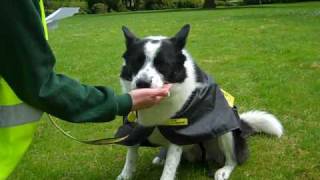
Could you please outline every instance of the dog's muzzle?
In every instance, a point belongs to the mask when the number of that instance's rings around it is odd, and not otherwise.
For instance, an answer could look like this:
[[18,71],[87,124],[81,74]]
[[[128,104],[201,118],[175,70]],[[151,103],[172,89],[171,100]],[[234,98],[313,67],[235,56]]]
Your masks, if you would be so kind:
[[139,88],[150,88],[151,86],[152,80],[151,80],[140,79],[136,81],[136,87]]

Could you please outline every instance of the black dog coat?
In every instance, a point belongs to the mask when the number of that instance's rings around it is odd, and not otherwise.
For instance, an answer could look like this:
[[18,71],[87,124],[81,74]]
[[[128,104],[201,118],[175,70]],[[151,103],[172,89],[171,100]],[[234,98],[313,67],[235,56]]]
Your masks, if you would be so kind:
[[118,130],[115,136],[118,137],[123,137],[128,135],[127,139],[119,143],[128,146],[136,145],[149,146],[156,146],[156,145],[149,143],[147,139],[151,134],[155,128],[158,128],[162,135],[172,143],[179,145],[185,145],[196,144],[222,135],[233,130],[240,128],[240,120],[235,107],[230,107],[223,93],[214,81],[206,75],[202,75],[202,80],[204,85],[194,90],[191,96],[187,102],[183,107],[172,119],[186,118],[189,122],[185,125],[179,125],[175,126],[169,125],[164,125],[152,127],[143,127],[137,123],[128,121],[128,116],[124,117],[124,123]]

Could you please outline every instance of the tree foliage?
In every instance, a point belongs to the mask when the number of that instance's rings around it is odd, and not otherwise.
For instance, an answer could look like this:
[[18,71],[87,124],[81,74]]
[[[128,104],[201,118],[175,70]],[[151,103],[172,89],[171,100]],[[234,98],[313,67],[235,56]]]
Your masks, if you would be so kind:
[[296,2],[307,1],[305,0],[45,0],[45,5],[48,11],[50,12],[61,7],[68,7],[72,6],[81,8],[81,12],[88,13],[103,13],[115,11],[120,12],[120,11],[135,10],[152,10],[163,9],[186,8],[216,8],[216,6],[231,6],[253,4],[258,4],[281,3]]

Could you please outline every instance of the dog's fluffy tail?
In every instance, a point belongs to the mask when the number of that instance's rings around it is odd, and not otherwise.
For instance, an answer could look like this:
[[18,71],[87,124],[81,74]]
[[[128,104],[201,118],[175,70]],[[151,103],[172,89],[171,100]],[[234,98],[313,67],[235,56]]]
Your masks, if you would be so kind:
[[240,119],[250,126],[254,132],[263,132],[267,134],[274,135],[278,137],[281,137],[283,133],[283,127],[277,118],[273,115],[269,113],[263,111],[259,111],[255,110],[256,111],[250,111],[240,114]]

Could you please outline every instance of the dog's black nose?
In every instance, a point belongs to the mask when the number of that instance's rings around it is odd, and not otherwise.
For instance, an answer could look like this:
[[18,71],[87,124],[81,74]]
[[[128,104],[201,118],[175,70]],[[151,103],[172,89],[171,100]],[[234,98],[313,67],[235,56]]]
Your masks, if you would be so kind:
[[137,80],[136,85],[137,88],[150,88],[151,87],[151,80],[149,81],[150,80],[146,80],[140,79],[141,80]]

